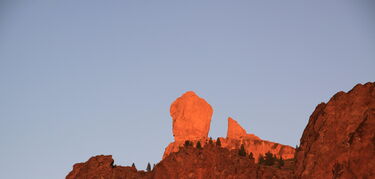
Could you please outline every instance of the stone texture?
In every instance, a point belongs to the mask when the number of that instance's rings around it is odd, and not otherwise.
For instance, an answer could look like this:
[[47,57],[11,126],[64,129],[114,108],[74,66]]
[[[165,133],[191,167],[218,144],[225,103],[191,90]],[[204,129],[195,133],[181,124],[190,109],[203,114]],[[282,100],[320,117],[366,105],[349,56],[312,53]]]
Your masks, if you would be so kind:
[[246,157],[239,156],[237,151],[233,151],[210,144],[208,144],[202,149],[198,149],[194,147],[183,147],[179,152],[173,153],[164,159],[153,168],[151,172],[138,171],[132,167],[122,167],[113,165],[113,161],[111,156],[99,156],[93,157],[86,162],[74,165],[73,170],[65,179],[126,179],[130,178],[147,179],[186,179],[190,178],[199,179],[214,179],[218,178],[247,179],[269,179],[273,178],[278,179],[286,179],[293,178],[293,166],[286,166],[281,168],[259,165],[255,164],[254,161]]
[[192,91],[188,91],[180,97],[175,100],[172,104],[170,108],[170,114],[172,118],[173,124],[173,134],[175,141],[198,140],[207,138],[210,127],[211,119],[213,112],[212,107],[203,99],[198,96]]
[[245,149],[247,153],[253,153],[256,162],[258,160],[259,156],[264,154],[270,152],[274,154],[278,157],[282,157],[284,159],[290,159],[294,158],[295,150],[293,147],[272,142],[264,140],[260,138],[253,134],[247,134],[246,130],[236,121],[229,117],[228,119],[228,123],[227,138],[220,138],[223,147],[232,150],[236,150],[240,148],[243,143]]
[[230,117],[229,116],[228,121],[227,138],[234,139],[240,139],[242,137],[246,136],[247,134],[246,130],[241,127],[238,123],[238,122],[234,120]]
[[111,155],[99,155],[89,159],[86,163],[78,163],[73,166],[73,170],[66,176],[66,179],[118,179],[130,179],[147,178],[146,172],[138,171],[133,167],[127,167],[117,166],[113,165],[114,161]]
[[375,169],[375,96],[374,83],[367,83],[364,85],[356,85],[349,93],[340,92],[334,95],[327,104],[323,103],[319,104],[311,116],[300,141],[300,146],[297,150],[296,157],[297,160],[295,172],[298,178],[375,178],[374,173]]
[[182,147],[184,140],[178,140],[173,143],[173,150],[160,161],[151,172],[138,171],[132,167],[114,166],[112,156],[99,156],[93,157],[86,162],[75,164],[72,171],[68,174],[67,179],[98,179],[143,178],[147,179],[182,178],[276,178],[360,178],[368,179],[374,178],[375,159],[375,83],[368,83],[364,85],[356,85],[349,93],[340,92],[333,96],[327,104],[323,103],[318,105],[312,114],[301,138],[300,146],[296,151],[296,158],[285,161],[286,165],[280,168],[273,166],[266,166],[255,164],[254,160],[238,155],[238,149],[243,143],[247,152],[253,152],[256,158],[257,152],[264,153],[269,151],[285,159],[293,157],[294,149],[288,146],[262,140],[254,135],[241,133],[239,138],[220,138],[222,147],[207,143],[207,139],[200,137],[198,139],[204,147],[200,149],[193,147]]
[[281,157],[284,159],[293,159],[295,154],[295,150],[294,148],[290,146],[264,140],[259,139],[261,138],[256,139],[255,137],[238,139],[222,138],[220,138],[221,143],[223,148],[226,148],[230,150],[236,150],[240,149],[241,145],[243,144],[245,149],[247,153],[248,153],[252,152],[256,162],[257,162],[260,155],[264,155],[265,153],[269,152],[277,156],[278,158]]
[[217,145],[206,144],[203,149],[199,149],[192,147],[183,147],[177,153],[172,153],[160,162],[153,171],[153,177],[159,179],[183,179],[187,178],[202,179],[217,179],[215,178],[224,179],[228,178],[231,179],[249,179],[284,178],[286,179],[293,178],[293,167],[283,167],[281,168],[258,165],[254,163],[254,161],[249,159],[249,157],[243,157],[238,155],[238,151],[234,150],[230,150],[220,147],[215,146]]

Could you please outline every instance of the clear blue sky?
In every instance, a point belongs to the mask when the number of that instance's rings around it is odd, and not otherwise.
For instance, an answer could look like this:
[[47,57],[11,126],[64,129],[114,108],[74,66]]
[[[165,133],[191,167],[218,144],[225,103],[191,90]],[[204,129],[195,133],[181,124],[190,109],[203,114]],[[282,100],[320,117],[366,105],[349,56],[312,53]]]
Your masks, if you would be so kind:
[[0,178],[25,179],[52,179],[65,178],[74,163],[87,161],[93,155],[112,154],[117,165],[130,165],[133,161],[139,169],[145,169],[147,162],[155,163],[160,160],[165,147],[173,140],[169,112],[169,105],[185,91],[193,90],[211,104],[214,110],[210,134],[214,138],[226,135],[228,116],[234,117],[249,133],[254,133],[264,139],[294,146],[299,143],[299,139],[311,113],[319,102],[325,102],[339,90],[350,90],[356,84],[375,80],[375,2],[370,0],[258,1],[147,1],[143,0],[125,1],[66,0],[62,1],[48,0],[23,1],[11,0],[0,0]]

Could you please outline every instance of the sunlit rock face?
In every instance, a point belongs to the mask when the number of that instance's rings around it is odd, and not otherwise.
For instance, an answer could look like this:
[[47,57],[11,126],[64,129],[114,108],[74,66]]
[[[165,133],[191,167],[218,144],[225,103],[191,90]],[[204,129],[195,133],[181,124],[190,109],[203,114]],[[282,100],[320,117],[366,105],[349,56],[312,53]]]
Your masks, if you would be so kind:
[[[252,152],[257,161],[259,155],[269,151],[278,157],[282,156],[284,159],[293,158],[295,149],[289,146],[263,140],[253,134],[247,134],[244,128],[232,119],[228,121],[228,134],[226,138],[220,138],[221,145],[216,144],[216,140],[211,141],[206,138],[207,134],[184,138],[171,143],[167,148],[162,160],[149,172],[138,170],[134,167],[128,167],[116,166],[111,156],[97,156],[90,158],[87,162],[75,164],[66,179],[112,179],[116,178],[143,179],[150,179],[221,178],[260,178],[264,179],[273,178],[285,179],[294,178],[298,179],[323,178],[349,179],[354,178],[369,179],[375,178],[375,132],[375,83],[367,83],[363,85],[359,84],[347,93],[340,92],[333,96],[327,104],[323,103],[317,106],[310,119],[301,139],[300,147],[296,151],[296,159],[286,160],[284,167],[268,166],[257,164],[247,156],[241,156],[238,149],[243,144],[247,154]],[[184,139],[190,140],[195,144],[184,146]],[[198,140],[202,147],[196,147]]]
[[242,137],[246,136],[247,133],[245,129],[244,129],[239,125],[237,121],[233,120],[230,116],[228,119],[228,123],[227,138],[234,139],[240,139]]
[[296,157],[297,162],[295,172],[298,178],[375,178],[375,87],[375,83],[357,84],[349,93],[339,92],[332,97],[327,104],[323,103],[319,104],[311,115],[307,126],[304,131],[300,142],[300,146],[297,150]]
[[198,96],[192,91],[188,91],[180,97],[175,100],[172,104],[170,108],[170,114],[172,118],[173,124],[173,134],[175,141],[196,140],[204,139],[208,137],[213,110],[211,106],[203,99]]
[[192,91],[188,91],[174,101],[171,105],[170,110],[170,114],[172,118],[173,134],[175,141],[169,144],[166,148],[163,157],[164,158],[171,153],[179,151],[179,149],[187,140],[190,141],[196,145],[199,140],[202,146],[204,146],[208,139],[208,134],[210,129],[210,125],[213,112],[212,106],[202,98],[198,96]]
[[258,161],[259,156],[264,154],[270,152],[278,157],[282,157],[284,159],[289,159],[294,158],[295,150],[293,147],[272,142],[264,140],[260,138],[253,134],[248,134],[244,128],[235,120],[229,117],[228,119],[228,123],[227,138],[220,138],[223,147],[231,150],[240,149],[241,145],[243,145],[247,153],[252,153],[256,161]]

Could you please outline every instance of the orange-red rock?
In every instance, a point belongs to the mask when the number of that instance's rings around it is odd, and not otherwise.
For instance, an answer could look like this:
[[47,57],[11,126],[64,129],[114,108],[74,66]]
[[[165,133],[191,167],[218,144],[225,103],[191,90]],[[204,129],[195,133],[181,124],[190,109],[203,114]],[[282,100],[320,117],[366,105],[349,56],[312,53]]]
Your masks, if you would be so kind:
[[[241,132],[234,137],[220,138],[222,148],[213,144],[207,144],[207,139],[202,138],[198,139],[204,147],[200,149],[191,146],[179,148],[185,142],[181,140],[175,141],[173,147],[177,147],[177,151],[170,153],[159,162],[151,172],[138,171],[132,167],[114,166],[112,156],[99,156],[93,157],[86,162],[75,164],[72,171],[68,174],[67,179],[92,179],[137,178],[143,179],[196,178],[268,178],[344,178],[362,178],[366,179],[375,178],[374,170],[375,164],[375,83],[368,83],[364,85],[358,85],[347,93],[340,92],[333,96],[327,104],[323,103],[317,106],[310,118],[301,139],[300,147],[296,150],[296,158],[285,161],[285,166],[267,166],[255,164],[253,159],[240,155],[239,151],[240,145],[244,144],[247,153],[253,152],[255,158],[257,153],[264,153],[269,151],[285,159],[294,152],[293,148],[279,144],[262,140],[254,135]],[[237,122],[235,128],[243,129]]]
[[228,121],[227,138],[234,139],[239,139],[247,135],[247,134],[246,130],[241,127],[238,123],[238,122],[234,120],[230,117],[229,116]]
[[66,179],[112,179],[116,178],[120,179],[130,179],[147,178],[146,172],[141,171],[137,171],[136,168],[131,167],[127,167],[117,166],[113,165],[114,161],[111,155],[98,155],[100,156],[91,157],[87,162],[83,163],[78,163],[73,166],[73,170],[66,176]]
[[[268,152],[274,153],[277,157],[282,157],[283,159],[287,159],[294,158],[295,149],[292,147],[276,143],[263,140],[253,134],[247,134],[246,130],[236,121],[229,117],[228,122],[227,139],[221,138],[222,146],[223,147],[231,150],[235,150],[240,148],[242,143],[243,144],[247,153],[252,152],[256,161],[259,159],[259,155],[263,155]],[[163,159],[173,152],[177,152],[184,144],[186,139],[196,144],[199,140],[203,147],[203,145],[208,142],[207,136],[198,138],[188,137],[179,137],[185,140],[177,140],[169,144],[166,148],[163,155]],[[196,96],[195,94],[188,94],[190,92],[183,94],[187,96],[191,95]],[[184,100],[192,100],[188,98],[184,98]],[[171,106],[175,105],[175,101]],[[175,100],[178,101],[179,99]]]
[[293,147],[272,142],[264,140],[260,138],[253,134],[247,134],[245,129],[236,121],[231,118],[228,118],[228,125],[227,138],[220,138],[223,147],[232,150],[240,149],[241,145],[243,145],[247,153],[253,153],[255,160],[258,161],[259,156],[269,152],[276,155],[278,158],[281,157],[284,159],[290,159],[294,158],[295,150]]
[[188,91],[180,97],[175,100],[172,104],[170,108],[170,114],[172,118],[173,124],[173,134],[175,141],[195,140],[199,140],[207,138],[210,127],[211,119],[213,111],[212,107],[203,99],[198,96],[192,91]]
[[323,103],[318,105],[313,113],[310,117],[308,124],[304,131],[300,142],[300,146],[297,150],[296,157],[297,160],[295,172],[298,178],[375,178],[375,87],[375,83],[367,83],[364,85],[359,84],[347,93],[339,92],[332,97],[327,104]]
[[73,169],[65,179],[136,179],[188,179],[192,178],[201,179],[231,178],[236,179],[268,179],[273,178],[286,179],[293,178],[293,166],[288,166],[287,161],[285,166],[280,168],[260,165],[255,164],[254,161],[247,157],[239,156],[236,151],[231,151],[227,149],[208,144],[204,148],[200,149],[193,147],[183,147],[179,152],[173,153],[164,159],[153,168],[151,172],[138,171],[132,167],[128,167],[114,166],[112,156],[99,156],[93,157],[84,163],[75,164]]

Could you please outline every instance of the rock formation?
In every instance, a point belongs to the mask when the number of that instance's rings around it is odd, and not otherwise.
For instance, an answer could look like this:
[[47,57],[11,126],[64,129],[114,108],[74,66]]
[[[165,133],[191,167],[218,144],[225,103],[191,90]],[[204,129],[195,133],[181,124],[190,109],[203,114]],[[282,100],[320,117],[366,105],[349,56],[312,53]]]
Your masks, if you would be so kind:
[[234,139],[240,139],[242,137],[246,136],[247,134],[246,130],[241,127],[238,123],[238,122],[234,120],[230,117],[229,116],[228,121],[227,138]]
[[105,156],[101,155],[90,158],[87,162],[83,163],[78,163],[73,166],[73,170],[66,176],[66,179],[108,179],[118,178],[125,179],[129,179],[146,178],[147,173],[142,171],[138,171],[133,167],[129,167],[115,166],[113,165],[114,161],[111,155]]
[[375,89],[375,83],[368,83],[364,85],[356,85],[349,93],[340,92],[334,95],[327,104],[323,103],[319,104],[313,113],[310,117],[308,124],[304,131],[300,142],[300,146],[297,150],[296,157],[297,161],[296,166],[296,174],[298,178],[375,178]]
[[170,114],[172,118],[173,124],[173,134],[175,141],[195,140],[206,139],[208,135],[210,127],[211,119],[213,111],[212,107],[203,99],[198,96],[192,91],[188,91],[180,97],[175,100],[172,104],[170,108]]
[[65,179],[127,179],[131,178],[144,179],[187,179],[193,178],[202,179],[229,178],[244,179],[253,178],[266,179],[270,178],[281,179],[286,179],[293,178],[293,166],[287,163],[282,168],[265,166],[256,164],[247,157],[239,156],[237,152],[216,146],[215,144],[207,144],[205,148],[199,149],[192,147],[184,147],[178,152],[171,154],[155,166],[150,172],[138,171],[134,168],[130,167],[113,166],[113,160],[111,156],[99,156],[93,157],[85,163],[81,163],[74,165],[73,170]]
[[224,179],[228,178],[237,179],[248,179],[254,178],[264,179],[269,178],[282,179],[280,178],[288,179],[293,177],[293,167],[288,166],[287,164],[279,169],[278,167],[271,167],[257,164],[252,160],[250,160],[248,156],[244,157],[238,155],[238,151],[233,150],[229,150],[225,148],[219,147],[214,144],[208,144],[202,149],[198,149],[194,147],[185,147],[175,153],[172,153],[164,159],[154,168],[152,177],[156,179],[185,179],[189,178],[200,179],[213,179],[220,178]]
[[[199,140],[203,147],[208,141],[207,137],[209,130],[210,122],[212,114],[212,107],[203,99],[198,97],[195,93],[190,91],[184,94],[171,104],[171,114],[173,122],[173,132],[175,139],[175,141],[169,144],[166,148],[163,157],[163,159],[171,153],[176,152],[183,146],[186,140],[188,140],[195,144],[196,144]],[[236,121],[229,117],[228,120],[228,125],[227,138],[225,139],[221,138],[222,146],[231,150],[239,149],[242,143],[248,153],[252,152],[256,161],[258,160],[259,155],[263,155],[267,152],[271,152],[277,156],[286,159],[294,158],[294,148],[276,143],[263,140],[253,134],[247,134],[246,130],[241,127]],[[201,125],[200,121],[210,121],[205,123],[205,125]]]
[[260,138],[253,134],[247,134],[246,130],[242,128],[242,126],[236,121],[229,117],[228,120],[228,125],[227,138],[220,138],[223,147],[232,150],[240,149],[241,145],[243,145],[247,153],[253,153],[256,162],[258,160],[259,156],[264,154],[270,152],[278,157],[282,157],[284,159],[289,159],[294,158],[295,150],[294,148],[289,146],[276,143],[264,140]]
[[[318,105],[312,114],[301,138],[300,147],[296,149],[295,159],[285,160],[285,165],[276,165],[267,166],[255,163],[255,160],[247,156],[240,155],[240,144],[244,145],[247,153],[252,152],[257,158],[257,150],[260,154],[269,151],[278,156],[283,156],[284,159],[289,158],[284,156],[292,155],[294,148],[262,140],[253,134],[249,134],[236,122],[229,119],[228,138],[220,138],[222,146],[218,146],[213,142],[209,142],[204,137],[208,134],[202,135],[191,135],[187,132],[188,138],[179,135],[178,139],[196,139],[202,143],[203,148],[198,148],[194,146],[183,146],[183,140],[177,140],[173,143],[176,150],[169,153],[150,172],[138,171],[132,167],[114,166],[112,156],[99,156],[93,157],[86,162],[75,164],[72,171],[68,174],[67,179],[89,179],[138,178],[142,179],[197,178],[300,178],[375,178],[375,92],[375,83],[368,83],[364,85],[356,85],[349,93],[340,92],[333,96],[327,104],[323,103]],[[180,114],[173,114],[172,119],[182,118]]]

